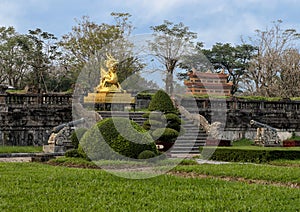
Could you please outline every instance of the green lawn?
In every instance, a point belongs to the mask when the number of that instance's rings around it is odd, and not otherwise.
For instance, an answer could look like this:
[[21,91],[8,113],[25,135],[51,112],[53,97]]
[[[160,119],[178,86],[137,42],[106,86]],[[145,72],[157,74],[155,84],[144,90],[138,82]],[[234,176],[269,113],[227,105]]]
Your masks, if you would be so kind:
[[[185,178],[168,175],[163,175],[154,178],[141,180],[133,180],[116,177],[98,169],[78,169],[34,163],[0,163],[0,211],[296,211],[300,209],[300,194],[299,189],[274,186],[267,185],[250,184],[239,182],[228,182],[216,179]],[[195,167],[205,167],[204,166],[190,166],[194,169],[201,169]],[[294,175],[299,177],[298,172]]]
[[27,153],[42,152],[42,146],[0,146],[0,153]]

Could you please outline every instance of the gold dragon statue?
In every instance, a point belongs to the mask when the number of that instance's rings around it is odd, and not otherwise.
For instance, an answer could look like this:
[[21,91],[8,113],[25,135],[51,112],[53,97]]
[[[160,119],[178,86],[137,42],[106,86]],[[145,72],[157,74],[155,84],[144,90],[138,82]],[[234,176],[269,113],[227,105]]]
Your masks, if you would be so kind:
[[122,89],[119,83],[117,74],[117,70],[119,62],[119,61],[115,59],[112,55],[106,53],[107,59],[105,62],[106,69],[102,67],[100,69],[100,76],[101,76],[100,80],[100,84],[95,88],[95,92],[97,93],[106,92],[120,92],[123,90]]

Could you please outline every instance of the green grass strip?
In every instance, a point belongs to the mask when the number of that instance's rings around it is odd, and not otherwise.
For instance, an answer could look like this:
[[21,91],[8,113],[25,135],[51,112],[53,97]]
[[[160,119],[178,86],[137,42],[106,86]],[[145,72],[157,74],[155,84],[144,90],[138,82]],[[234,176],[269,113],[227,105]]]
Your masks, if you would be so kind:
[[0,153],[29,153],[42,152],[42,146],[0,146]]
[[167,175],[163,175],[154,178],[142,180],[135,180],[120,178],[109,174],[101,170],[95,169],[78,169],[33,163],[0,163],[0,210],[3,211],[297,211],[300,207],[300,194],[299,189],[251,184],[251,185],[239,182],[226,182],[221,180],[211,179],[185,178]]

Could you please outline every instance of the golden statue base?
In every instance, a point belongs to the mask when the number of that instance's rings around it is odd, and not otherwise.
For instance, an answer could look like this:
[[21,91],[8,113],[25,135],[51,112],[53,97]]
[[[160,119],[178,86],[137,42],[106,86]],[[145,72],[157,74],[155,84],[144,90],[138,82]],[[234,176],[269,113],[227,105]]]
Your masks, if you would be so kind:
[[93,93],[88,93],[88,96],[84,97],[84,103],[104,104],[126,104],[130,105],[135,104],[135,98],[131,96],[131,94],[130,93],[114,92],[107,92],[103,91],[105,92]]

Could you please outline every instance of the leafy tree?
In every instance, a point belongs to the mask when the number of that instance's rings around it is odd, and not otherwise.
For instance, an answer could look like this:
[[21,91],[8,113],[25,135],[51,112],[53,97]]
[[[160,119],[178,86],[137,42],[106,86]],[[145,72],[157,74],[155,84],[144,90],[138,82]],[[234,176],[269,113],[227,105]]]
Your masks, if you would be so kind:
[[148,81],[144,78],[138,73],[133,75],[132,75],[128,78],[127,78],[128,80],[123,81],[122,86],[123,89],[126,90],[130,90],[138,92],[142,91],[155,89],[158,90],[159,88],[159,86],[154,82],[152,80]]
[[54,41],[58,40],[52,33],[44,32],[38,28],[34,30],[29,30],[27,36],[30,41],[30,50],[27,55],[27,62],[31,68],[31,72],[28,76],[27,83],[35,88],[39,91],[44,90],[48,93],[48,88],[47,84],[49,83],[51,76],[51,69],[55,63],[59,58],[61,54],[58,50],[58,46]]
[[249,65],[249,61],[254,54],[255,47],[248,44],[245,44],[234,46],[228,43],[223,44],[221,43],[217,43],[209,50],[202,50],[203,53],[208,59],[212,64],[215,70],[221,69],[225,69],[225,70],[229,75],[229,79],[233,84],[231,94],[233,94],[238,90],[242,77],[247,70]]
[[75,73],[74,76],[78,75],[81,70],[88,65],[93,67],[87,67],[87,83],[92,87],[96,86],[94,80],[99,78],[98,73],[94,73],[94,70],[98,70],[102,60],[106,57],[105,53],[109,53],[119,60],[118,73],[119,81],[123,81],[128,76],[140,70],[143,66],[135,56],[134,57],[130,48],[132,44],[128,42],[127,37],[131,34],[132,26],[129,20],[131,15],[127,13],[113,13],[111,14],[115,19],[116,25],[111,25],[103,23],[99,25],[99,24],[90,21],[89,17],[85,16],[80,20],[77,20],[77,26],[73,27],[71,32],[63,36],[60,45],[65,51],[64,57],[66,62],[66,67],[71,71]]
[[44,32],[40,29],[30,30],[28,34],[18,34],[13,27],[0,27],[0,59],[1,63],[0,68],[1,75],[0,79],[1,83],[5,82],[19,89],[23,89],[25,85],[29,85],[33,87],[37,90],[43,90],[48,91],[47,87],[50,81],[56,81],[56,79],[52,79],[51,73],[54,69],[53,67],[57,66],[60,54],[57,45],[53,42],[57,38],[52,34]]
[[[202,72],[209,70],[213,70],[217,71],[220,69],[224,69],[229,75],[229,80],[233,82],[231,93],[234,94],[238,89],[243,75],[248,68],[249,62],[255,51],[255,47],[248,44],[244,44],[236,46],[232,46],[232,45],[228,43],[224,44],[220,43],[216,43],[211,49],[203,49],[203,42],[198,42],[196,46],[194,54],[189,55],[184,58],[180,65],[181,68],[186,70],[189,72],[195,70]],[[188,79],[187,71],[178,75],[180,79]]]
[[0,30],[0,83],[7,83],[17,88],[20,88],[21,83],[24,77],[27,73],[29,66],[26,59],[27,55],[30,50],[30,41],[26,36],[18,34],[13,27],[1,27]]
[[188,72],[190,72],[194,70],[196,70],[200,72],[205,72],[208,70],[213,70],[214,68],[211,63],[207,58],[205,54],[203,54],[203,46],[204,46],[202,42],[198,42],[196,45],[195,50],[192,54],[188,55],[185,55],[179,65],[181,69],[187,70],[185,72],[181,72],[177,74],[177,77],[182,80],[184,79],[188,79]]
[[153,34],[154,38],[153,41],[149,41],[149,47],[153,54],[157,59],[160,63],[164,65],[166,70],[166,77],[165,84],[167,93],[173,94],[173,75],[176,68],[179,67],[180,61],[184,56],[190,54],[190,49],[194,47],[192,40],[196,38],[196,33],[189,31],[189,28],[182,23],[175,24],[169,21],[165,20],[163,24],[157,26],[153,26],[149,27],[153,30]]

